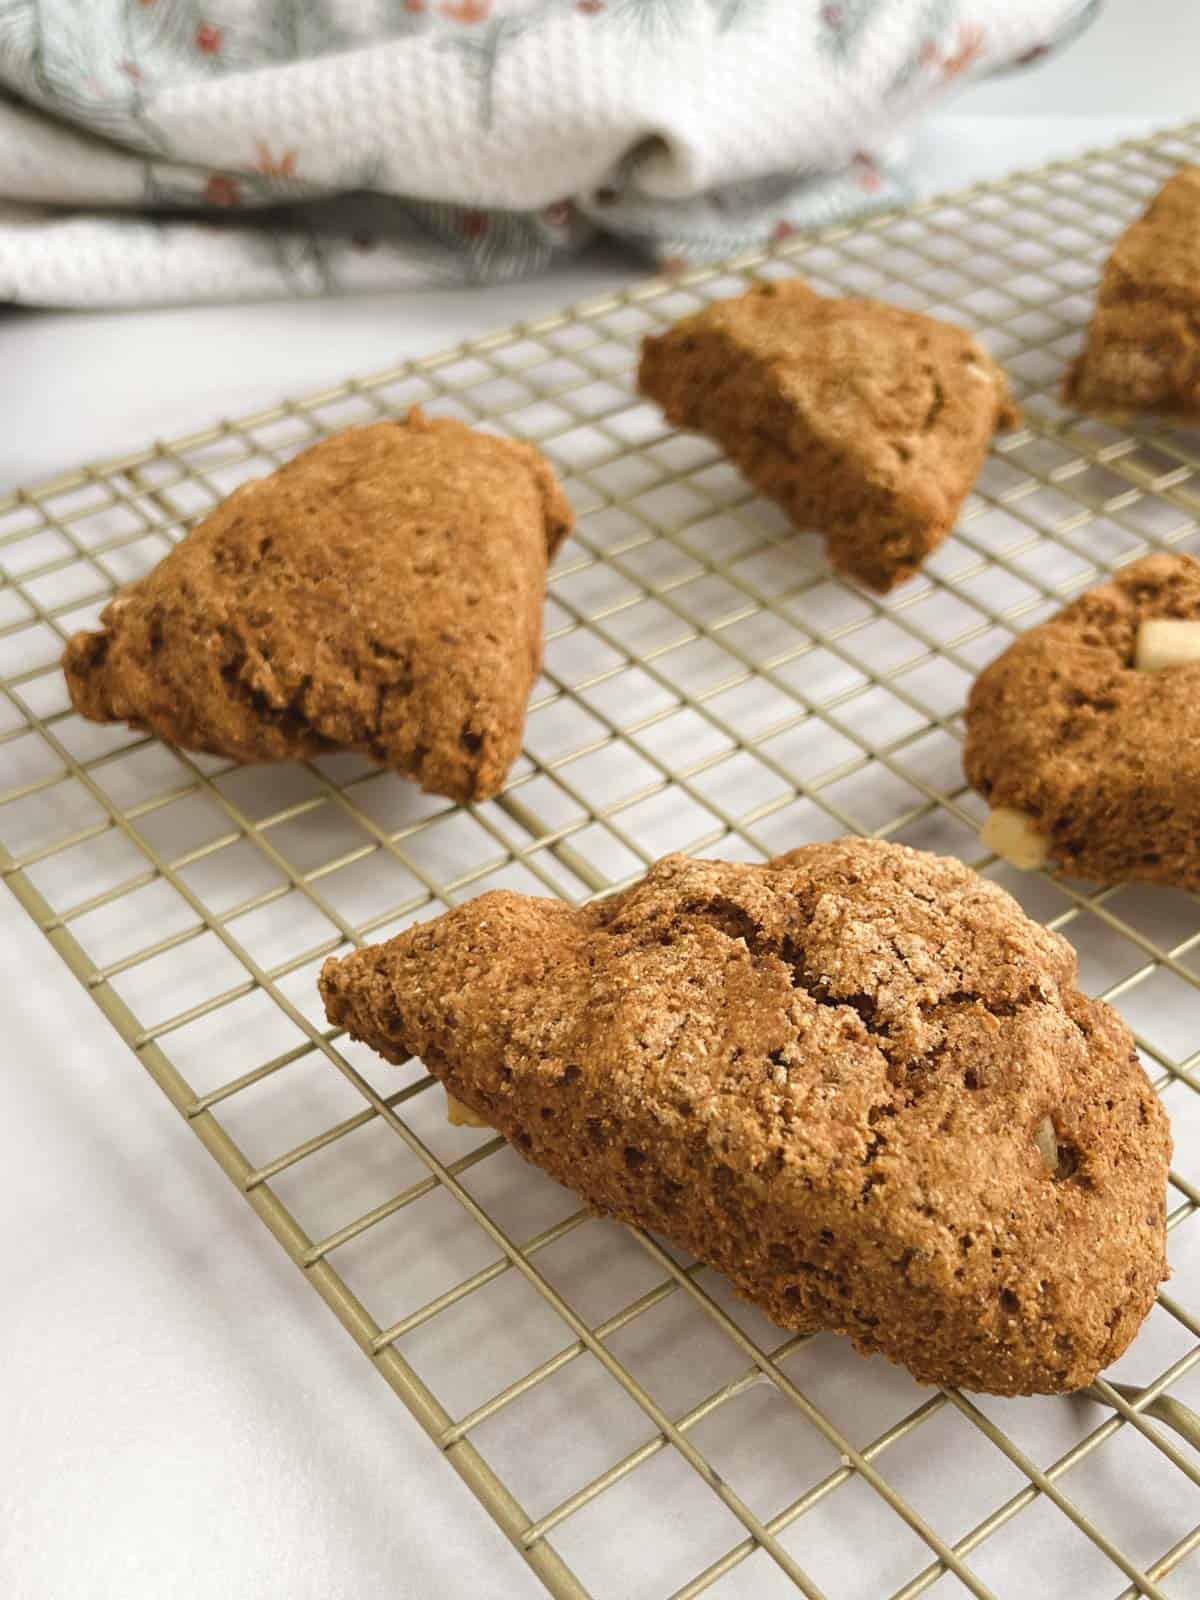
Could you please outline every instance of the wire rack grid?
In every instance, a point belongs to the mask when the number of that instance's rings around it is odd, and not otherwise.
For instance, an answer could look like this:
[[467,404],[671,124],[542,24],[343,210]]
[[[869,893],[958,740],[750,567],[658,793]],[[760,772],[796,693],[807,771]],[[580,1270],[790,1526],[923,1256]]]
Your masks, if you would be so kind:
[[[960,711],[970,678],[1017,632],[1147,548],[1200,549],[1200,444],[1172,427],[1122,428],[1072,416],[1054,398],[1112,239],[1177,164],[1200,158],[1200,123],[629,291],[0,499],[0,871],[17,898],[211,1154],[546,1586],[556,1596],[699,1596],[1180,1596],[1197,1591],[1181,1565],[1200,1545],[1200,1426],[1185,1402],[1200,1395],[1200,1200],[1200,917],[1190,895],[1014,873],[979,847],[980,804],[960,775]],[[653,1238],[597,1221],[485,1130],[451,1128],[419,1062],[397,1073],[324,1024],[313,981],[323,958],[500,885],[583,900],[629,882],[670,848],[752,860],[850,830],[957,854],[1000,881],[1079,949],[1083,985],[1120,1005],[1175,1123],[1177,1152],[1169,1211],[1174,1278],[1127,1357],[1083,1398],[1011,1402],[922,1389],[882,1361],[860,1362],[839,1339],[783,1337],[708,1270]],[[497,800],[457,809],[351,757],[249,771],[74,716],[57,665],[63,642],[230,489],[340,426],[402,413],[413,403],[538,442],[559,469],[580,518],[547,586],[545,669],[531,700],[524,754]],[[757,278],[801,271],[822,290],[873,295],[973,326],[1015,379],[1025,425],[997,441],[954,536],[898,594],[880,599],[830,577],[816,538],[794,534],[703,440],[670,434],[629,383],[641,336]]]

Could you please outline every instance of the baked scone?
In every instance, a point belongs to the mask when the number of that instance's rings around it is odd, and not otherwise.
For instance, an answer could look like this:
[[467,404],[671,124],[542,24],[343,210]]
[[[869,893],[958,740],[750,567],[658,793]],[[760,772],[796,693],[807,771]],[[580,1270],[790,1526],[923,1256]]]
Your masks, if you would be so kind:
[[1185,167],[1168,180],[1144,214],[1121,235],[1104,269],[1085,350],[1069,371],[1063,390],[1067,403],[1086,411],[1117,417],[1136,411],[1156,412],[1183,420],[1200,418],[1200,167]]
[[101,616],[101,631],[74,635],[62,660],[73,705],[85,717],[151,731],[172,743],[249,763],[291,759],[337,749],[352,750],[416,779],[425,789],[463,801],[495,794],[520,749],[527,698],[540,665],[547,561],[573,525],[570,508],[547,463],[535,449],[411,411],[406,420],[351,429],[316,444],[271,476],[239,487],[151,571],[114,599]]
[[1071,874],[1106,884],[1133,879],[1200,889],[1200,562],[1187,555],[1155,554],[1125,568],[1113,580],[1082,595],[1058,614],[1018,638],[974,683],[967,703],[964,765],[967,779],[993,806],[983,840],[1020,866],[1054,863]]
[[824,532],[832,565],[873,589],[884,592],[912,575],[926,556],[947,537],[982,463],[993,431],[1018,421],[1002,371],[967,331],[912,312],[866,300],[821,298],[799,279],[759,285],[740,297],[708,306],[643,344],[637,383],[673,424],[703,432],[719,443],[753,486],[779,503],[797,527]]
[[738,1291],[787,1329],[844,1331],[863,1353],[881,1352],[923,1379],[1012,1395],[1083,1387],[1126,1348],[1153,1301],[1164,1267],[1168,1124],[1116,1012],[1074,990],[1075,954],[1061,937],[1030,921],[1006,893],[957,862],[884,842],[850,839],[805,847],[763,866],[666,857],[634,888],[584,909],[505,892],[490,893],[381,945],[326,962],[319,981],[329,1019],[397,1064],[416,1053],[455,1098],[600,1212],[655,1230],[727,1274]]

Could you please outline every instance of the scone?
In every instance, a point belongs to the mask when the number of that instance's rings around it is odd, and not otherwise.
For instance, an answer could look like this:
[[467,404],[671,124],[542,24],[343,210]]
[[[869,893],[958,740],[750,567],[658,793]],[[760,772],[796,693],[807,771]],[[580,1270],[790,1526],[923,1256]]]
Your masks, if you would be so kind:
[[249,762],[285,760],[332,750],[352,750],[416,779],[425,789],[463,801],[494,795],[519,752],[527,698],[540,666],[547,562],[572,525],[571,511],[547,463],[534,448],[473,431],[457,421],[427,419],[416,409],[404,420],[352,429],[316,444],[269,477],[244,485],[211,513],[153,571],[116,597],[101,616],[101,632],[76,634],[68,643],[62,662],[74,707],[93,721],[125,721],[178,745]]
[[638,376],[639,389],[658,403],[671,423],[706,433],[718,442],[754,487],[778,502],[798,528],[824,532],[832,565],[873,589],[884,592],[909,577],[952,529],[964,497],[976,478],[994,430],[1017,422],[1005,377],[990,356],[962,328],[868,300],[820,298],[799,279],[759,285],[741,297],[712,305],[644,342]]
[[1074,953],[1061,937],[1028,920],[1010,896],[957,862],[883,842],[849,839],[805,847],[763,866],[666,857],[634,888],[583,909],[506,892],[490,893],[387,942],[326,963],[319,981],[329,1019],[397,1064],[416,1053],[456,1099],[600,1212],[657,1231],[728,1275],[738,1291],[786,1329],[846,1332],[862,1353],[881,1352],[923,1380],[1011,1394],[1075,1390],[1123,1352],[1151,1306],[1164,1266],[1168,1124],[1115,1011],[1076,992]]
[[1120,237],[1105,267],[1084,353],[1073,365],[1064,384],[1064,400],[1079,409],[1113,417],[1146,410],[1185,420],[1200,419],[1200,167],[1181,168],[1165,185],[1144,214]]
[[1114,580],[1085,593],[1052,618],[1021,636],[975,680],[968,701],[964,758],[966,777],[992,806],[983,841],[1021,867],[1055,864],[1071,874],[1107,884],[1133,879],[1200,889],[1200,562],[1186,555],[1155,554],[1123,569]]

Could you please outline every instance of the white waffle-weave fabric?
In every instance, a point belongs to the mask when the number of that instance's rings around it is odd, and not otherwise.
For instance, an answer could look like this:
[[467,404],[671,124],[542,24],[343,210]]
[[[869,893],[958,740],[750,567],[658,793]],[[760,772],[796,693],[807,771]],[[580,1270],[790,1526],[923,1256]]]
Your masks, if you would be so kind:
[[661,261],[701,261],[904,197],[901,139],[914,118],[963,79],[1034,59],[1079,30],[1097,0],[85,0],[0,0],[0,299],[58,306],[114,306],[350,291],[518,276],[576,249],[598,229],[630,239]]

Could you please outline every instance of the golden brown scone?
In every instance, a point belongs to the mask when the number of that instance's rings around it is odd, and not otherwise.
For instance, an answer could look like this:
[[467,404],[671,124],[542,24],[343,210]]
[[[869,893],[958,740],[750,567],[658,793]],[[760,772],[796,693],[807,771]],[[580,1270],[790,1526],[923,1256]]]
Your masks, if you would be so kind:
[[1135,411],[1152,411],[1186,420],[1200,418],[1200,168],[1185,167],[1168,180],[1144,214],[1122,234],[1105,266],[1085,350],[1069,371],[1063,388],[1067,404],[1102,415],[1120,415]]
[[717,441],[755,487],[779,503],[796,526],[824,532],[833,566],[881,592],[912,576],[925,557],[946,538],[984,459],[993,431],[1018,421],[1003,372],[964,329],[869,300],[820,298],[799,279],[759,285],[743,296],[712,305],[644,342],[638,378],[639,390],[659,403],[670,422],[708,434]]
[[851,839],[805,847],[763,866],[666,857],[635,888],[587,908],[493,892],[379,946],[327,962],[319,980],[329,1018],[397,1064],[417,1053],[454,1096],[599,1211],[656,1230],[727,1274],[741,1294],[786,1328],[847,1332],[861,1352],[882,1352],[924,1380],[1012,1394],[1074,1390],[1123,1352],[1149,1309],[1164,1269],[1168,1126],[1117,1013],[1074,990],[1075,954],[1062,938],[1029,920],[1009,896],[959,863],[884,842]]
[[209,515],[153,570],[115,598],[101,615],[101,632],[76,634],[62,660],[74,706],[95,721],[125,721],[173,743],[246,762],[277,761],[347,748],[415,778],[425,789],[463,801],[495,794],[520,749],[527,697],[541,663],[543,590],[548,560],[572,526],[571,511],[546,461],[532,447],[473,431],[457,421],[427,419],[415,408],[405,420],[352,429],[314,445],[268,478],[244,485]]
[[1107,884],[1134,879],[1200,889],[1200,658],[1148,671],[1138,647],[1145,623],[1166,619],[1200,625],[1200,562],[1187,555],[1155,554],[1123,569],[1114,580],[1082,595],[1054,617],[1018,638],[975,682],[968,700],[964,765],[968,781],[995,807],[1018,812],[1045,842],[1046,858],[1070,873]]

